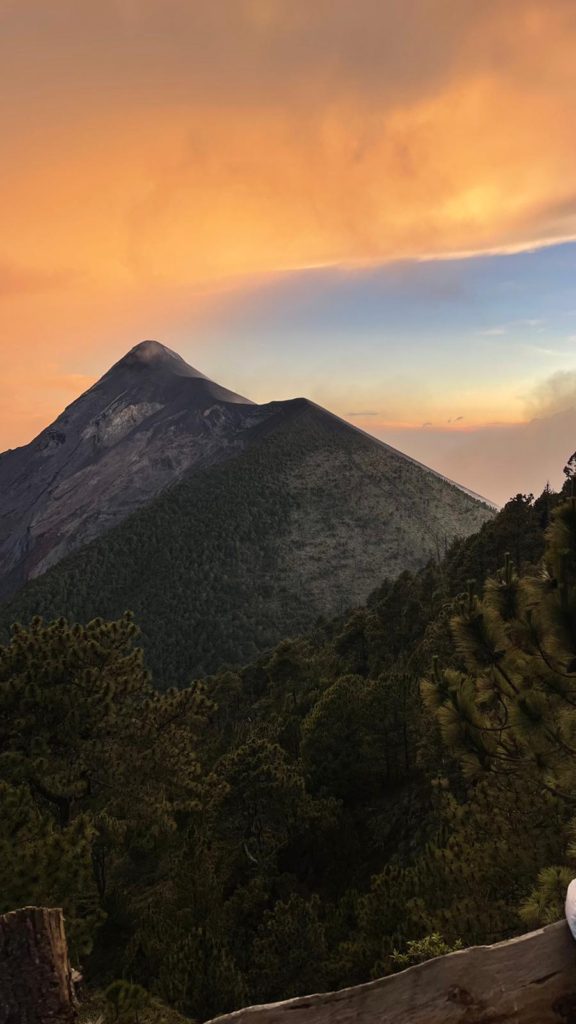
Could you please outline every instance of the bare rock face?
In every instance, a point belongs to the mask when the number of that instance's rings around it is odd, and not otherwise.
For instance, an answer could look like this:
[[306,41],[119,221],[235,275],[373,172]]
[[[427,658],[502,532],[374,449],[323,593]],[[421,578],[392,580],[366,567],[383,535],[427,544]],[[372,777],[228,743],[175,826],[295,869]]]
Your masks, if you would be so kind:
[[554,925],[496,945],[471,948],[437,958],[395,975],[360,986],[331,993],[298,998],[274,1004],[252,1007],[218,1018],[217,1024],[325,1024],[471,1024],[576,1024],[576,945],[564,921]]
[[242,446],[243,430],[268,414],[250,401],[214,383],[158,342],[145,341],[135,347],[29,445],[0,455],[0,596],[8,595],[29,578],[37,576],[68,553],[104,532],[185,474],[193,465],[213,462]]

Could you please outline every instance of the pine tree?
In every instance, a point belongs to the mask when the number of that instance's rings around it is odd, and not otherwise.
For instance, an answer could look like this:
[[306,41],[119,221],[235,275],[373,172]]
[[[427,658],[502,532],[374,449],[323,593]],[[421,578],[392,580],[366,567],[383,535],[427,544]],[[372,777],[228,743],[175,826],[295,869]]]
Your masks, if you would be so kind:
[[[15,625],[10,643],[0,648],[0,777],[7,801],[20,800],[28,818],[38,817],[34,857],[24,857],[18,874],[22,902],[33,902],[37,891],[54,892],[54,886],[39,886],[35,865],[53,864],[58,850],[73,879],[83,879],[71,902],[86,905],[82,915],[93,915],[94,888],[98,894],[101,911],[120,916],[131,888],[135,862],[148,884],[154,884],[156,864],[163,862],[159,852],[173,841],[177,823],[200,807],[201,770],[195,754],[198,736],[212,708],[200,686],[158,694],[151,687],[141,651],[134,646],[138,633],[129,614],[114,623],[95,620],[86,626],[71,625],[64,620],[48,623],[36,618],[28,629]],[[91,877],[85,877],[87,857],[91,867]]]
[[293,893],[287,901],[278,901],[272,909],[264,915],[253,946],[253,967],[251,973],[252,996],[259,1001],[275,1001],[285,992],[297,995],[323,989],[326,983],[324,962],[326,954],[324,927],[321,918],[321,905],[318,897],[307,900]]
[[[476,597],[472,583],[461,600],[450,625],[459,667],[442,670],[436,662],[432,676],[423,682],[422,691],[426,704],[435,713],[445,745],[456,756],[467,779],[474,781],[489,773],[511,785],[534,779],[564,810],[564,823],[576,814],[576,499],[572,498],[555,509],[547,533],[543,565],[539,571],[519,576],[508,556],[502,571],[487,581],[482,598]],[[543,877],[544,887],[550,879]]]
[[97,892],[92,873],[91,851],[95,831],[85,816],[80,816],[63,830],[55,824],[50,814],[38,806],[25,785],[14,786],[0,781],[0,915],[24,906],[62,907],[65,913],[67,937],[73,964],[78,965],[91,948],[95,930],[102,919]]

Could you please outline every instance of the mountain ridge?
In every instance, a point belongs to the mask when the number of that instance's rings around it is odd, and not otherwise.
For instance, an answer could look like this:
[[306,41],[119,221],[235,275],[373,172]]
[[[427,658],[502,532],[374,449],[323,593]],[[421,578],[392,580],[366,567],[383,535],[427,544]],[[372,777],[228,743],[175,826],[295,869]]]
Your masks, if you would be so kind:
[[90,388],[74,401],[28,445],[0,454],[0,598],[8,598],[29,579],[38,577],[63,558],[104,533],[196,469],[209,466],[240,453],[261,437],[261,425],[306,404],[350,432],[354,431],[389,452],[392,458],[409,460],[430,478],[446,479],[305,398],[259,405],[211,380],[168,347],[148,339],[134,346]]
[[428,466],[419,460],[403,452],[355,424],[353,424],[309,399],[304,400],[308,402],[343,424],[389,451],[400,455],[414,465],[453,486],[485,505],[497,511],[498,507],[496,503],[475,491],[459,483],[440,471]]
[[225,451],[209,464],[197,464],[182,478],[124,520],[30,582],[0,610],[0,626],[38,616],[88,621],[95,617],[114,618],[131,608],[140,627],[148,662],[161,686],[184,683],[195,675],[215,671],[222,663],[243,664],[284,637],[307,631],[319,617],[334,616],[362,603],[382,581],[441,557],[454,538],[474,533],[494,512],[459,489],[303,398],[261,407],[242,437],[243,447]]

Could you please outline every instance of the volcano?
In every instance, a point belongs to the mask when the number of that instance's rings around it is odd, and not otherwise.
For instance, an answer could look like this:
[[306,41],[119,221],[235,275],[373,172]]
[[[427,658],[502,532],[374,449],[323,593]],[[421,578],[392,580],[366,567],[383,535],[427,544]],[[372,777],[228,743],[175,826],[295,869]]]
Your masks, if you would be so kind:
[[[5,602],[23,587],[10,615],[112,616],[128,608],[163,625],[169,616],[185,632],[191,627],[214,630],[221,617],[231,621],[240,606],[251,624],[237,629],[250,635],[247,654],[324,616],[361,603],[382,580],[441,556],[454,538],[471,534],[493,515],[493,509],[474,495],[304,398],[258,405],[212,381],[160,343],[146,340],[133,348],[29,445],[0,455],[0,593]],[[222,635],[222,660],[239,656]],[[162,589],[171,588],[171,610],[163,609]],[[187,617],[185,624],[174,610],[174,601]]]

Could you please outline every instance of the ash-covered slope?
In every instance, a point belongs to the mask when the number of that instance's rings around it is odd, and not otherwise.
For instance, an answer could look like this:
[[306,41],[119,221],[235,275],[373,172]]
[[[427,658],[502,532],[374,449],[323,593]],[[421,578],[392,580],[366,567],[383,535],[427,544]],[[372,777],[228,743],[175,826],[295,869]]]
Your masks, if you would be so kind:
[[0,627],[39,614],[47,618],[63,615],[85,621],[99,615],[113,618],[130,607],[142,629],[148,660],[159,686],[185,682],[224,663],[245,661],[285,636],[308,629],[317,617],[334,615],[363,602],[382,580],[441,556],[452,538],[475,533],[494,511],[473,496],[303,398],[245,410],[242,445],[231,458],[192,469],[182,481],[103,536],[29,584],[0,613]]
[[243,429],[267,415],[250,401],[214,383],[160,343],[147,340],[136,346],[91,388],[67,408],[58,419],[27,446],[0,455],[0,595],[8,595],[29,578],[39,575],[61,558],[110,528],[184,475],[193,465],[210,463],[242,445]]

